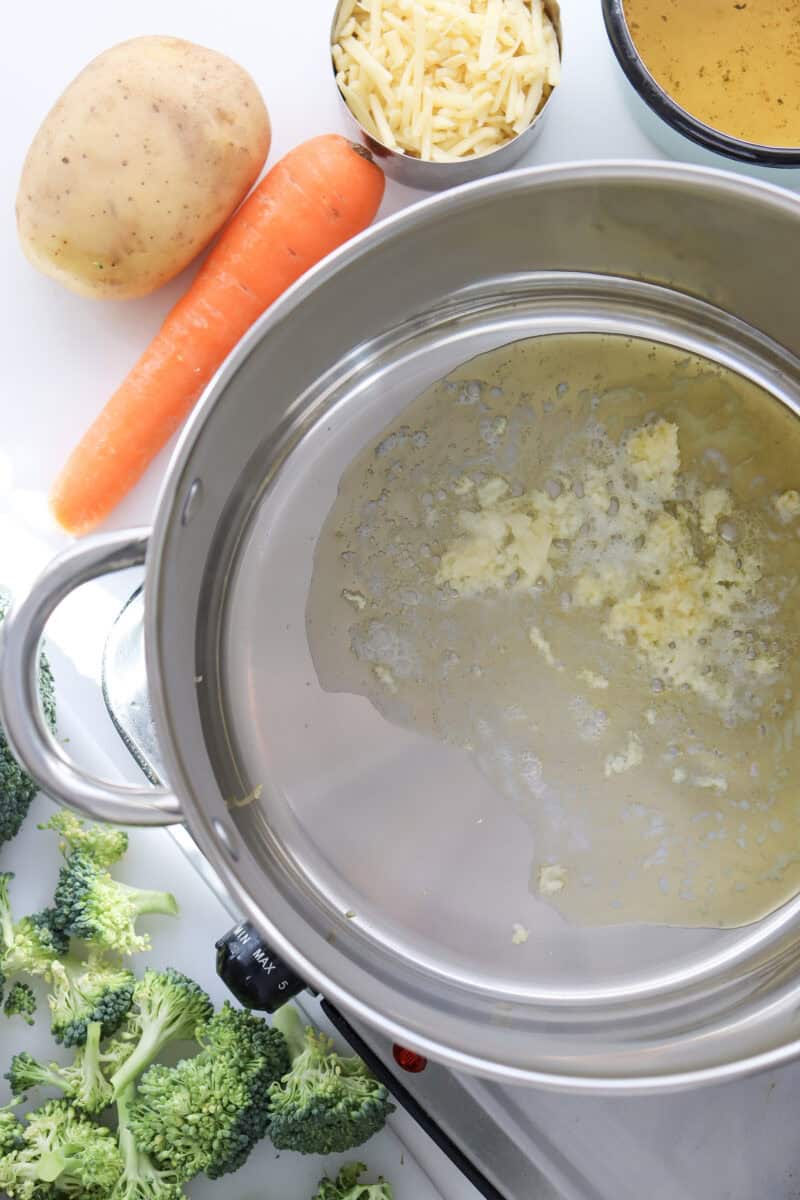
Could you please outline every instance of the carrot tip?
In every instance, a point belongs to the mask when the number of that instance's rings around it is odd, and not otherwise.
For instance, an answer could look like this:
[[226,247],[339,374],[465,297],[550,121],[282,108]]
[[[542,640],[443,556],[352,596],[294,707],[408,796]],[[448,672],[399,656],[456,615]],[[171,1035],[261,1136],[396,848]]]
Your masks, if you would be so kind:
[[367,147],[360,143],[350,142],[350,145],[354,152],[358,154],[369,162],[373,163],[374,161],[373,155]]

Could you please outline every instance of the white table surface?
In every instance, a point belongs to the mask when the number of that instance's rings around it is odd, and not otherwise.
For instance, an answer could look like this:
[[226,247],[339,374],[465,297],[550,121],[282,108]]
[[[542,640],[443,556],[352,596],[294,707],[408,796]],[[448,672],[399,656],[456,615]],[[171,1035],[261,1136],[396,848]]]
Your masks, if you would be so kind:
[[[68,539],[52,525],[45,503],[48,489],[68,450],[140,353],[187,282],[188,273],[153,296],[138,301],[100,302],[77,298],[37,272],[25,260],[17,244],[13,214],[18,177],[26,149],[38,125],[63,88],[93,56],[120,40],[146,33],[167,33],[194,40],[230,55],[250,71],[264,94],[274,126],[270,164],[297,142],[318,133],[345,129],[330,77],[326,44],[334,0],[263,0],[259,3],[213,4],[200,0],[139,0],[130,7],[101,0],[15,4],[0,41],[0,109],[4,114],[4,151],[0,161],[0,251],[2,356],[0,466],[0,583],[21,590]],[[635,125],[624,101],[624,84],[605,38],[598,0],[562,0],[565,47],[564,75],[541,137],[527,160],[531,165],[600,157],[662,157]],[[96,683],[104,633],[116,613],[126,582],[95,583],[67,603],[52,623],[51,642],[61,701],[61,732],[77,756],[96,769],[136,778],[136,771],[107,721]],[[184,911],[179,922],[149,920],[156,939],[151,962],[172,963],[196,976],[221,1002],[224,992],[213,969],[213,940],[231,924],[223,908],[203,887],[164,832],[137,832],[125,870],[128,878],[175,890]],[[470,1200],[476,1193],[401,1116],[358,1155],[393,1179],[397,1200]],[[298,1200],[309,1198],[320,1173],[319,1164],[287,1153],[279,1157],[265,1144],[240,1173],[218,1184],[194,1184],[190,1194],[241,1200],[272,1196]],[[46,903],[57,861],[55,839],[35,831],[33,816],[17,842],[0,851],[0,868],[18,871],[16,896],[21,911]],[[108,522],[107,529],[150,523],[169,449]],[[0,1065],[24,1044],[49,1055],[46,1017],[30,1035],[19,1022],[0,1021]],[[381,215],[396,211],[422,195],[389,182]],[[39,799],[35,812],[47,812],[47,802]]]

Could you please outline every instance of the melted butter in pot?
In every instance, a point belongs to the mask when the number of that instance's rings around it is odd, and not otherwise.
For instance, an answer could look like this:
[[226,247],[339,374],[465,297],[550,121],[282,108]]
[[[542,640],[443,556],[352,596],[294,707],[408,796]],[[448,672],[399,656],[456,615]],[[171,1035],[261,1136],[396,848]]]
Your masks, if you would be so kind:
[[774,909],[800,889],[800,802],[796,795],[800,748],[797,585],[800,578],[800,426],[791,414],[759,388],[718,366],[663,346],[611,335],[549,336],[515,343],[474,360],[415,400],[348,468],[318,543],[308,606],[309,641],[323,687],[367,696],[387,720],[462,748],[531,829],[531,889],[575,920],[593,924],[625,921],[724,926],[743,925]]

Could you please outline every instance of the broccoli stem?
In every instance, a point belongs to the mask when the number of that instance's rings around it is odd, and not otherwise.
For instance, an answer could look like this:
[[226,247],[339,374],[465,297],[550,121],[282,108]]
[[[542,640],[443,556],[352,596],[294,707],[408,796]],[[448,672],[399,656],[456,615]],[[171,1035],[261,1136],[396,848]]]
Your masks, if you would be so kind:
[[59,1150],[46,1153],[41,1156],[37,1164],[36,1175],[39,1181],[50,1183],[55,1182],[63,1173],[69,1163],[63,1152]]
[[177,915],[179,910],[174,896],[170,893],[137,888],[118,883],[117,885],[127,896],[135,908],[137,915],[152,913],[163,915]]
[[119,1095],[116,1102],[118,1123],[118,1144],[123,1157],[125,1174],[135,1178],[140,1174],[140,1168],[141,1160],[146,1157],[139,1151],[130,1127],[130,1111],[135,1095],[134,1085],[130,1084]]
[[[162,1180],[162,1173],[156,1168],[148,1154],[139,1149],[130,1126],[130,1110],[135,1098],[135,1088],[130,1084],[119,1096],[116,1103],[118,1124],[117,1133],[118,1145],[123,1161],[123,1177],[133,1189],[136,1184],[151,1184],[154,1196]],[[146,1188],[146,1194],[150,1195],[150,1189]]]
[[164,1020],[153,1020],[145,1026],[133,1051],[112,1076],[110,1081],[115,1101],[124,1090],[134,1083],[137,1078],[154,1061],[166,1044],[176,1036],[173,1015],[169,1014]]
[[55,1183],[64,1173],[73,1174],[81,1168],[81,1157],[84,1147],[80,1144],[73,1141],[67,1141],[63,1145],[42,1153],[37,1162],[35,1172],[36,1177],[39,1181],[47,1183]]
[[290,1058],[292,1062],[300,1056],[307,1048],[306,1027],[298,1011],[295,1006],[288,1004],[281,1007],[273,1017],[272,1026],[280,1031],[286,1040],[288,1046]]
[[[45,1183],[55,1183],[64,1175],[72,1176],[81,1174],[83,1165],[82,1158],[82,1147],[78,1145],[69,1145],[42,1154],[37,1164],[35,1174],[39,1181]],[[67,1189],[56,1189],[56,1195]]]
[[87,1027],[87,1035],[83,1050],[82,1067],[83,1091],[83,1099],[87,1100],[94,1097],[99,1081],[104,1084],[100,1061],[100,1041],[102,1029],[102,1022],[90,1022]]
[[130,1086],[158,1055],[165,1041],[162,1034],[160,1027],[152,1026],[145,1030],[132,1053],[112,1076],[111,1081],[114,1096],[118,1097],[126,1088]]
[[12,946],[14,939],[14,924],[8,892],[8,885],[13,876],[9,873],[0,874],[0,936],[2,940],[2,948],[7,951]]
[[34,1086],[38,1086],[53,1087],[65,1094],[69,1089],[69,1083],[64,1078],[62,1074],[54,1070],[52,1066],[48,1066],[40,1065],[40,1075]]

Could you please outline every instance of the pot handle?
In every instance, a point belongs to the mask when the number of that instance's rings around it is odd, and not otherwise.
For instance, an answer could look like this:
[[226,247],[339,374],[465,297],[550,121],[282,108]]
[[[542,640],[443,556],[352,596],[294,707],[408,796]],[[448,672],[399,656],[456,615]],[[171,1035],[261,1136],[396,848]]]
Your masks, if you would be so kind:
[[41,789],[52,798],[96,820],[139,826],[159,826],[181,821],[180,801],[166,789],[116,784],[93,777],[71,761],[53,737],[43,717],[38,692],[38,670],[39,648],[45,626],[53,611],[73,590],[97,577],[145,563],[150,530],[136,529],[82,540],[52,560],[25,598],[13,605],[0,626],[0,712],[8,742],[17,757]]

